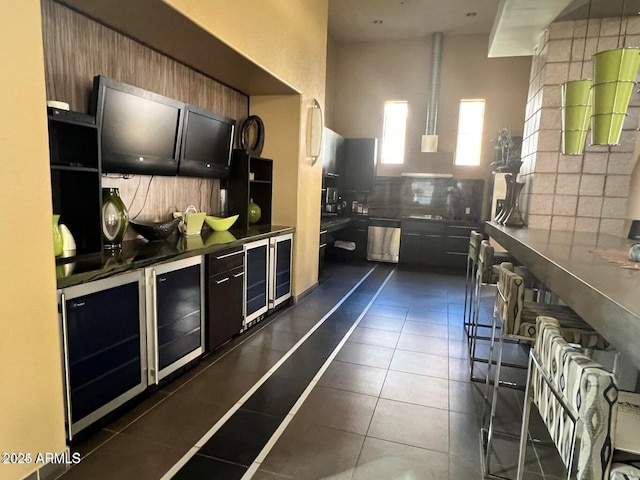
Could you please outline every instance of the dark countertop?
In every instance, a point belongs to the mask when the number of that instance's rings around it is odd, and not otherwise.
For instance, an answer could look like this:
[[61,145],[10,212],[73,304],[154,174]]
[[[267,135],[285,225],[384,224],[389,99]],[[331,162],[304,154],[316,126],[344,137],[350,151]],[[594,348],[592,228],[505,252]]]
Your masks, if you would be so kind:
[[144,240],[136,240],[124,242],[122,251],[117,254],[112,255],[106,250],[101,254],[73,257],[66,259],[56,259],[57,288],[64,288],[100,279],[155,264],[206,254],[281,234],[294,232],[294,227],[268,225],[252,227],[248,229],[234,229],[224,232],[215,232],[211,230],[203,230],[200,235],[186,237],[178,234],[174,234],[164,241],[148,242]]
[[624,238],[603,234],[507,227],[491,222],[486,222],[486,232],[532,272],[539,279],[612,344],[619,351],[640,367],[640,349],[637,342],[640,337],[640,270],[622,268],[619,264],[603,259],[597,252],[603,250],[616,252],[624,259],[633,241]]
[[325,217],[321,218],[320,229],[322,231],[326,230],[328,233],[335,231],[345,228],[349,226],[353,223],[353,217],[340,217],[336,216],[334,217]]

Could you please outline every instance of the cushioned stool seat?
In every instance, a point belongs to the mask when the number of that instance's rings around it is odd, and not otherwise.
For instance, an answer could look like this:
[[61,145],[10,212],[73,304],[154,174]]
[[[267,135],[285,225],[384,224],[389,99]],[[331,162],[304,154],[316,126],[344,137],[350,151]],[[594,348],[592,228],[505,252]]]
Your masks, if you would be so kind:
[[567,479],[590,480],[640,480],[640,430],[636,424],[640,421],[640,394],[618,391],[615,375],[577,350],[566,340],[567,334],[558,320],[551,317],[540,316],[537,320],[536,346],[530,351],[529,368],[521,432],[517,479],[522,480],[523,476],[531,405],[536,406],[567,470]]
[[[492,444],[498,399],[498,388],[502,385],[520,387],[515,384],[501,381],[501,371],[503,364],[503,342],[507,339],[531,343],[535,341],[537,333],[536,318],[543,315],[554,316],[563,328],[562,332],[566,336],[565,341],[580,345],[585,344],[588,348],[607,347],[606,341],[575,313],[567,306],[542,304],[524,301],[524,279],[514,271],[513,265],[505,262],[500,267],[494,311],[487,376],[485,386],[485,400],[489,399],[491,369],[493,362],[493,350],[497,339],[498,345],[495,378],[493,382],[493,389],[488,427],[483,436],[483,446],[482,465],[485,476],[492,476],[490,469],[490,458],[492,451]],[[504,364],[507,366],[525,369],[525,365]],[[501,329],[498,335],[498,325]],[[486,416],[483,411],[483,421]]]

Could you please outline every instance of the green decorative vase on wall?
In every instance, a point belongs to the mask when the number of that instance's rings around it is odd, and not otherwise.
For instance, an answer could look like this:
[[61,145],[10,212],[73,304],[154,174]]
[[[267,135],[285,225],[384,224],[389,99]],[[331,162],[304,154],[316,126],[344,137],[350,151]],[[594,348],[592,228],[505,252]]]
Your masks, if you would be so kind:
[[261,210],[260,206],[253,202],[253,199],[250,199],[250,201],[248,205],[248,219],[250,224],[254,224],[258,222],[260,220],[261,216]]
[[54,254],[56,257],[61,255],[63,251],[63,239],[60,228],[58,223],[61,215],[53,214],[53,236]]
[[119,188],[103,188],[102,223],[102,232],[105,243],[105,248],[110,249],[118,249],[122,247],[122,242],[129,222],[127,209],[119,195]]

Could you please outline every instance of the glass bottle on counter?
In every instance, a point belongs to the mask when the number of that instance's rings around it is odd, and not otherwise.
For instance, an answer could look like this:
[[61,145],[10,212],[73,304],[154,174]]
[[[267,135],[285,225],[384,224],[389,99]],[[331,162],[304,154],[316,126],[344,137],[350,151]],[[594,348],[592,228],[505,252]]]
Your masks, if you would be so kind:
[[119,194],[119,188],[103,188],[102,192],[103,196],[102,217],[102,232],[104,241],[104,245],[107,250],[118,250],[122,248],[122,242],[129,222],[129,218],[127,210]]

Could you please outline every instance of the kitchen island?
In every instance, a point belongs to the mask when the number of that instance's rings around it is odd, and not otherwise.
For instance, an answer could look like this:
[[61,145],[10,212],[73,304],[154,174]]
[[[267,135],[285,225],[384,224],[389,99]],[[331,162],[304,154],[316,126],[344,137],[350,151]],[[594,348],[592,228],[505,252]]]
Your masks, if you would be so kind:
[[624,258],[632,241],[624,238],[603,234],[508,227],[487,221],[485,231],[526,267],[553,292],[602,335],[620,352],[640,369],[640,272],[632,262],[625,269],[621,264],[605,259],[614,256]]

